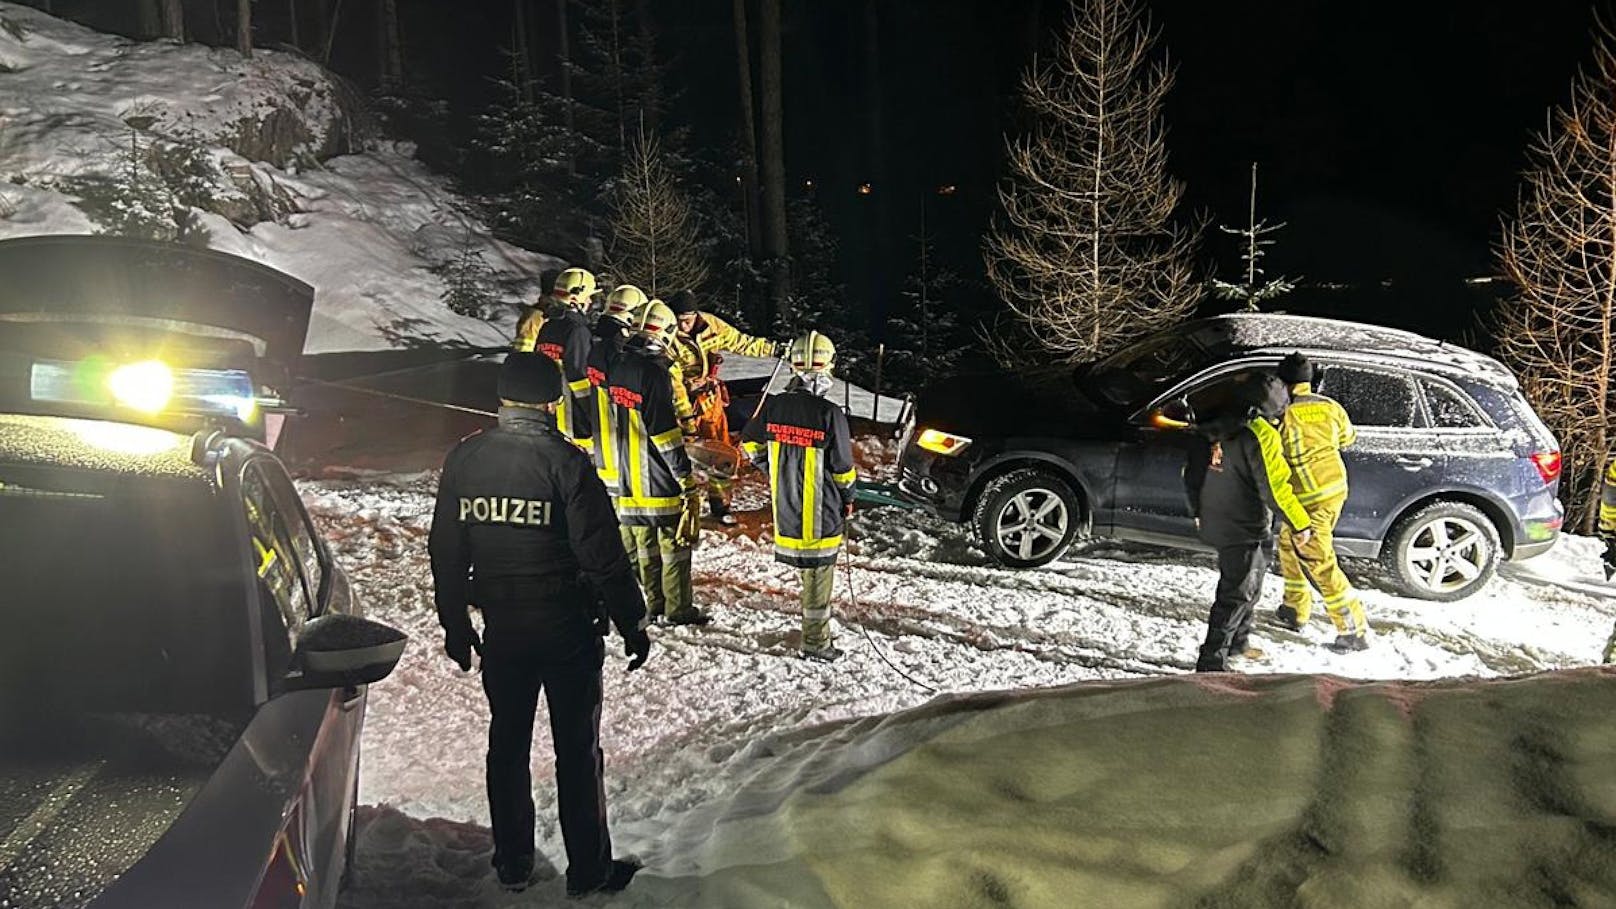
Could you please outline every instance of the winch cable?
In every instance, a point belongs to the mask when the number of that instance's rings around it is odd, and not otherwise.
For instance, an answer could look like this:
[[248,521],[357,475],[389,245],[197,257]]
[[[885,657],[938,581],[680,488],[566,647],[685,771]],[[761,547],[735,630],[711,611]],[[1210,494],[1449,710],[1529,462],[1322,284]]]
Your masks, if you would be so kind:
[[299,377],[298,381],[318,386],[348,391],[380,398],[490,418],[497,418],[498,413],[454,404],[373,389],[364,386],[305,377]]
[[[870,647],[887,667],[917,687],[932,694],[939,693],[938,689],[923,682],[894,663],[872,637],[862,622],[853,622]],[[853,612],[860,611],[850,554],[844,544],[841,559],[844,568],[849,601]]]

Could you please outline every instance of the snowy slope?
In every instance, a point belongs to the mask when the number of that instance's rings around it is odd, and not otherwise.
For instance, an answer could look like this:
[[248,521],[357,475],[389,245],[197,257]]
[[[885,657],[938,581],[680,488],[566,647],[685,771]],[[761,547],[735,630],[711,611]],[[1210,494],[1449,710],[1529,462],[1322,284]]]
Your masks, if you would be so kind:
[[[798,619],[794,573],[774,563],[755,520],[733,538],[709,530],[696,557],[698,603],[717,615],[711,628],[659,630],[655,655],[644,671],[627,676],[617,655],[609,656],[604,731],[609,794],[619,852],[638,853],[650,863],[641,889],[651,905],[719,905],[701,899],[735,840],[708,840],[719,817],[758,797],[749,780],[766,780],[780,792],[813,778],[768,768],[773,757],[798,747],[805,760],[862,761],[873,746],[813,732],[814,725],[877,716],[922,704],[932,696],[921,684],[949,693],[1034,688],[1185,672],[1192,666],[1216,575],[1211,559],[1170,551],[1096,544],[1044,570],[1015,572],[992,568],[959,529],[907,512],[880,508],[857,517],[851,588],[838,576],[839,643],[849,653],[832,667],[794,659]],[[544,905],[561,901],[558,882],[511,900],[494,893],[487,871],[487,812],[481,780],[487,709],[474,675],[462,675],[442,656],[424,548],[433,477],[307,483],[304,496],[336,542],[373,614],[410,631],[414,641],[396,675],[372,689],[362,800],[369,805],[352,905]],[[1336,655],[1319,646],[1334,636],[1322,617],[1302,634],[1262,628],[1257,638],[1269,655],[1243,671],[1324,673],[1367,679],[1486,677],[1593,664],[1616,616],[1616,601],[1537,580],[1499,579],[1475,599],[1447,605],[1405,600],[1378,589],[1373,575],[1359,575],[1376,634],[1374,650],[1362,655]],[[1597,550],[1591,541],[1573,539],[1549,557],[1555,578],[1597,576]],[[539,783],[541,851],[552,862],[562,861],[551,790]],[[534,749],[536,780],[551,779],[551,760],[542,730]],[[737,493],[740,509],[764,504],[753,477]],[[762,843],[808,856],[813,845],[783,836]],[[1280,581],[1270,577],[1265,605],[1278,604]],[[763,861],[743,848],[732,861],[745,865]],[[775,898],[737,905],[788,905]]]
[[[101,34],[14,3],[0,2],[0,237],[97,231],[97,224],[74,202],[85,178],[115,178],[128,168],[131,141],[150,149],[200,148],[206,167],[199,179],[211,201],[202,220],[211,246],[265,262],[317,287],[309,351],[384,349],[438,341],[476,345],[498,344],[508,338],[518,303],[536,296],[539,272],[557,261],[492,240],[446,183],[411,158],[409,146],[384,144],[368,153],[329,157],[347,144],[349,126],[338,100],[341,90],[318,65],[294,55],[259,49],[249,61],[232,50],[160,41],[138,42]],[[458,257],[467,238],[494,272],[492,289],[507,306],[490,323],[454,314],[443,305],[444,281],[430,270]]]

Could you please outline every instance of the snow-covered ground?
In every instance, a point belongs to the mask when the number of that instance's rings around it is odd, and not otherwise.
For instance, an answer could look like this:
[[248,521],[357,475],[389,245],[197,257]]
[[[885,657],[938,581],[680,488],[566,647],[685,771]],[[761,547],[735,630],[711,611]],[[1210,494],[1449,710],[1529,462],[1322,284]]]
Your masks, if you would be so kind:
[[[870,767],[909,748],[872,736],[870,724],[831,725],[916,707],[943,693],[1029,689],[1181,673],[1192,667],[1216,574],[1209,557],[1106,543],[1089,544],[1042,571],[1007,571],[991,567],[961,529],[912,512],[878,508],[858,515],[851,569],[838,576],[839,663],[827,666],[794,659],[798,622],[794,573],[775,562],[755,520],[733,536],[709,530],[696,557],[698,602],[717,616],[711,627],[659,630],[653,658],[642,672],[627,675],[614,652],[607,665],[604,735],[613,830],[619,853],[639,855],[648,865],[621,905],[797,905],[788,888],[756,893],[756,902],[735,895],[734,868],[771,861],[811,862],[820,849],[785,838],[735,841],[734,816],[773,812],[797,788],[824,784],[826,768]],[[482,775],[487,709],[475,676],[461,673],[442,655],[424,549],[434,478],[429,475],[306,482],[305,497],[348,565],[372,615],[408,630],[414,641],[394,676],[373,688],[365,745],[362,800],[367,806],[350,906],[547,905],[562,899],[554,880],[514,898],[497,892],[487,869],[487,814]],[[1356,679],[1482,678],[1596,664],[1616,611],[1603,586],[1595,541],[1571,538],[1524,573],[1513,571],[1470,600],[1446,605],[1407,600],[1379,589],[1373,572],[1358,575],[1376,634],[1370,653],[1338,656],[1320,646],[1334,636],[1322,614],[1301,634],[1261,627],[1257,639],[1267,658],[1241,667],[1247,673],[1324,673]],[[550,863],[564,862],[555,821],[548,742],[541,722],[534,749],[542,854]],[[932,706],[923,740],[976,708]],[[737,494],[740,509],[764,504],[754,477]],[[801,897],[805,904],[861,905],[855,901]],[[1279,579],[1269,578],[1265,606],[1278,602]]]
[[[258,49],[249,61],[232,50],[163,41],[140,42],[106,35],[14,3],[0,2],[0,238],[101,230],[78,202],[84,179],[117,179],[128,170],[131,144],[162,151],[184,146],[198,149],[205,167],[192,183],[213,201],[196,213],[210,246],[263,262],[312,284],[317,292],[308,352],[385,349],[427,343],[497,345],[508,339],[520,303],[536,297],[539,272],[559,262],[491,239],[464,199],[412,157],[407,144],[379,142],[363,153],[330,157],[352,128],[338,102],[342,89],[315,63],[286,52]],[[443,304],[445,280],[431,269],[453,262],[468,243],[492,269],[489,291],[504,305],[488,322],[456,314]]]

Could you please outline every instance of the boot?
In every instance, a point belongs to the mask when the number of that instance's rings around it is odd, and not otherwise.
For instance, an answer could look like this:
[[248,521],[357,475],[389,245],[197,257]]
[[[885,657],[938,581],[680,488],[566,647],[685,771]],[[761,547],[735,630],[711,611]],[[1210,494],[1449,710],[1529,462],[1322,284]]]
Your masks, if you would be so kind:
[[1294,631],[1300,631],[1305,624],[1299,621],[1297,612],[1293,607],[1281,605],[1275,612],[1273,619],[1276,624]]
[[723,526],[734,526],[738,524],[738,520],[730,511],[727,505],[721,497],[715,496],[709,498],[709,504],[711,515]]
[[1361,652],[1369,649],[1366,634],[1360,633],[1351,635],[1338,635],[1334,642],[1326,645],[1332,652],[1340,653]]
[[841,650],[828,643],[822,646],[811,648],[806,647],[799,651],[799,656],[804,659],[812,661],[828,663],[833,662],[843,654]]
[[695,607],[691,606],[674,611],[666,616],[666,621],[672,625],[705,625],[711,622],[711,616]]
[[590,885],[576,885],[569,883],[567,887],[567,897],[575,899],[595,893],[615,893],[624,890],[643,866],[635,860],[613,860],[607,875],[603,880]]
[[501,888],[511,892],[522,892],[532,883],[535,861],[532,854],[511,859],[496,866],[496,872]]

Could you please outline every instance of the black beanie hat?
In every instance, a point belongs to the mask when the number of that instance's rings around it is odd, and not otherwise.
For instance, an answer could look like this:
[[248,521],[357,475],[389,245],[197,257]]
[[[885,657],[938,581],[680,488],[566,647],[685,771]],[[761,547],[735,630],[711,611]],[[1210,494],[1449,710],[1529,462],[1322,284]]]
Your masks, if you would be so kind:
[[1282,418],[1290,401],[1289,394],[1285,386],[1273,376],[1264,373],[1258,375],[1251,381],[1245,384],[1243,391],[1244,402],[1261,416],[1272,421],[1276,421]]
[[683,290],[673,293],[665,302],[676,316],[698,312],[698,307],[693,293],[689,290]]
[[507,355],[498,377],[497,392],[500,399],[519,403],[536,405],[556,402],[563,397],[562,376],[558,365],[548,356],[540,353],[517,351]]
[[1313,382],[1314,368],[1311,362],[1299,352],[1293,352],[1281,361],[1278,368],[1278,376],[1284,382],[1291,385]]

